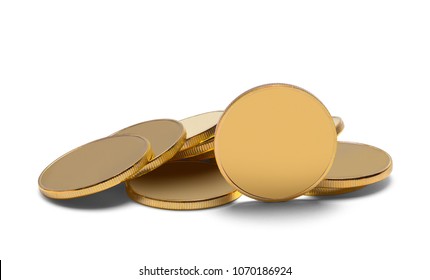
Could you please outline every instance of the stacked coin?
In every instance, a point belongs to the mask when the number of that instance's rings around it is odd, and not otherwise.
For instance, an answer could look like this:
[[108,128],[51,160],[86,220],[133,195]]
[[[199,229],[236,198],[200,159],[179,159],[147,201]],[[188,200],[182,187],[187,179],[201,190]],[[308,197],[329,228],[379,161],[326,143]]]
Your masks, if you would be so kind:
[[43,171],[39,178],[39,189],[45,196],[55,199],[70,199],[93,194],[126,182],[127,193],[132,200],[148,206],[166,209],[187,210],[215,207],[234,201],[243,194],[255,199],[269,202],[290,200],[301,195],[333,195],[351,192],[386,178],[392,170],[392,162],[390,156],[382,150],[367,145],[337,141],[337,135],[345,128],[341,117],[333,117],[318,99],[303,89],[285,84],[269,84],[249,90],[232,102],[225,111],[216,111],[198,115],[181,120],[163,119],[142,122],[119,131],[109,136],[81,146],[58,158]]

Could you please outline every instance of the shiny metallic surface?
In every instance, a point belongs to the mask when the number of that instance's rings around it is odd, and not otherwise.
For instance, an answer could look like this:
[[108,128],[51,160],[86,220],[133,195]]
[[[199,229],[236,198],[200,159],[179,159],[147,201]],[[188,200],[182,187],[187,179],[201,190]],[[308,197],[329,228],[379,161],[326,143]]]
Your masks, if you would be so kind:
[[316,186],[323,180],[329,171],[334,159],[337,143],[337,134],[332,117],[326,108],[315,96],[300,88],[285,84],[270,84],[254,88],[246,92],[233,101],[225,111],[218,124],[215,136],[215,155],[218,166],[225,179],[242,193],[250,197],[264,201],[285,201],[299,196],[309,191]]
[[343,120],[340,117],[334,116],[332,117],[335,125],[336,131],[338,135],[344,130],[344,124]]
[[184,144],[181,149],[181,151],[194,147],[214,137],[216,126],[224,111],[214,111],[210,112],[201,114],[184,119],[180,121],[183,125],[186,131],[187,138]]
[[335,160],[332,167],[326,177],[317,187],[334,188],[351,188],[363,186],[378,182],[388,177],[392,170],[393,165],[390,155],[381,149],[365,144],[346,142],[339,142]]
[[148,206],[165,209],[182,210],[187,210],[209,208],[225,204],[231,202],[240,197],[240,193],[228,184],[221,175],[217,167],[214,163],[193,161],[178,161],[176,162],[170,162],[153,171],[141,177],[131,180],[126,183],[127,192],[131,199],[137,202]]
[[39,178],[39,190],[46,196],[56,199],[66,199],[84,196],[99,192],[114,186],[126,180],[134,175],[147,164],[152,155],[150,143],[146,139],[135,136],[118,136],[100,139],[89,143],[75,149],[57,159],[42,172]]
[[181,148],[185,142],[186,136],[186,132],[184,127],[179,121],[168,119],[161,119],[159,120],[153,120],[140,123],[121,130],[115,133],[114,135],[136,135],[148,139],[151,145],[154,155],[150,162],[143,167],[134,177],[141,176],[157,168],[172,158]]

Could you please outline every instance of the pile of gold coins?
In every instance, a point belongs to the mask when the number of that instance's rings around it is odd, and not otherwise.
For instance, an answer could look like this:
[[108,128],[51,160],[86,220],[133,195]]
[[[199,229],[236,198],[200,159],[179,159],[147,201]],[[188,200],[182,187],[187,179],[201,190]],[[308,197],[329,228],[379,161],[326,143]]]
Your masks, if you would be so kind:
[[337,135],[345,128],[342,119],[331,115],[324,105],[315,96],[300,88],[286,84],[268,84],[251,89],[238,97],[223,111],[209,112],[178,121],[169,119],[152,120],[136,124],[116,132],[109,136],[86,144],[73,150],[57,159],[46,168],[39,177],[39,189],[46,196],[53,199],[71,199],[98,193],[126,181],[127,195],[133,200],[144,205],[165,209],[186,210],[215,207],[234,201],[243,194],[260,201],[271,202],[287,201],[303,195],[317,196],[342,194],[354,191],[387,178],[392,170],[392,158],[381,149],[363,144],[337,141]]

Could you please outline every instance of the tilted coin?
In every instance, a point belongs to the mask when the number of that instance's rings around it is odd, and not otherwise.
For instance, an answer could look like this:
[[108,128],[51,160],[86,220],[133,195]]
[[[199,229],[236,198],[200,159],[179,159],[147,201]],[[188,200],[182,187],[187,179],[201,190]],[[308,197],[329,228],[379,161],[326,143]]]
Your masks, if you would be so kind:
[[214,137],[216,126],[219,120],[223,113],[223,111],[214,111],[212,112],[204,113],[184,119],[180,121],[183,125],[186,131],[187,137],[185,142],[181,149],[181,151],[185,150],[198,145],[205,141]]
[[383,180],[389,176],[392,170],[392,160],[389,154],[378,148],[365,144],[345,142],[339,142],[335,159],[332,167],[326,177],[318,186],[320,188],[351,188],[369,185]]
[[334,116],[332,117],[335,124],[336,129],[338,136],[344,129],[344,124],[343,120],[339,117]]
[[135,136],[118,136],[100,139],[89,143],[77,148],[62,156],[49,165],[41,174],[39,178],[39,190],[46,196],[56,199],[67,199],[90,195],[110,188],[124,181],[134,175],[147,164],[152,155],[150,143],[146,139]]
[[214,150],[214,140],[213,138],[208,140],[193,147],[183,150],[179,151],[173,158],[173,160],[179,160],[192,158],[196,158],[200,156],[208,153]]
[[134,177],[141,176],[157,168],[169,160],[180,150],[186,139],[186,133],[182,124],[176,120],[166,119],[162,119],[158,120],[153,120],[140,123],[121,130],[115,133],[114,135],[135,135],[147,138],[151,145],[154,155],[150,162],[143,167]]

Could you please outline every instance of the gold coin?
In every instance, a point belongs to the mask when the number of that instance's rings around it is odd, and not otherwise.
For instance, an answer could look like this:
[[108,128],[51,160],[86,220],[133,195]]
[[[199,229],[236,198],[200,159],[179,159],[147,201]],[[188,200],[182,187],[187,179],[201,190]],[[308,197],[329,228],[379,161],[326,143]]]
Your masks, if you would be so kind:
[[186,130],[187,138],[184,144],[181,149],[181,151],[185,150],[198,145],[205,141],[214,137],[216,126],[219,120],[223,113],[223,111],[215,111],[201,114],[181,120],[181,122]]
[[149,160],[152,155],[150,143],[145,139],[135,136],[117,136],[97,140],[84,145],[73,150],[59,158],[49,165],[41,174],[39,178],[39,189],[45,196],[56,199],[67,199],[90,195],[110,188],[126,180],[138,172]]
[[339,117],[334,116],[332,117],[335,124],[335,126],[337,134],[339,134],[343,131],[344,127],[344,123],[342,119]]
[[359,186],[361,187],[343,188],[342,189],[336,188],[332,188],[316,187],[309,192],[304,195],[308,196],[327,196],[344,194],[353,192],[361,189],[367,186]]
[[325,178],[317,187],[323,188],[351,188],[363,186],[378,182],[388,177],[392,170],[392,160],[389,154],[378,148],[364,144],[344,142],[338,142],[338,148],[332,168]]
[[201,155],[206,154],[214,150],[214,140],[213,138],[211,139],[206,141],[193,147],[183,150],[179,151],[173,158],[173,160],[179,160],[197,157]]
[[126,185],[127,192],[130,198],[137,202],[148,206],[165,209],[184,210],[201,209],[219,206],[236,200],[241,194],[229,185],[224,179],[220,173],[216,165],[212,163],[185,161],[177,161],[175,162],[170,162],[144,176],[128,181]]
[[151,145],[154,155],[150,162],[143,167],[134,177],[139,177],[157,168],[169,160],[180,150],[186,139],[186,133],[182,124],[176,120],[164,119],[153,120],[140,123],[121,130],[115,133],[114,135],[136,135],[148,139]]
[[215,136],[215,155],[218,166],[225,179],[242,193],[259,200],[266,201],[285,201],[299,196],[309,191],[316,186],[325,178],[333,162],[337,144],[337,134],[332,117],[326,108],[316,97],[304,90],[294,86],[285,84],[270,84],[254,88],[244,93],[231,103],[219,121]]
[[188,158],[185,160],[195,160],[193,161],[200,160],[206,160],[213,159],[215,158],[215,154],[213,149],[209,151],[199,155]]

